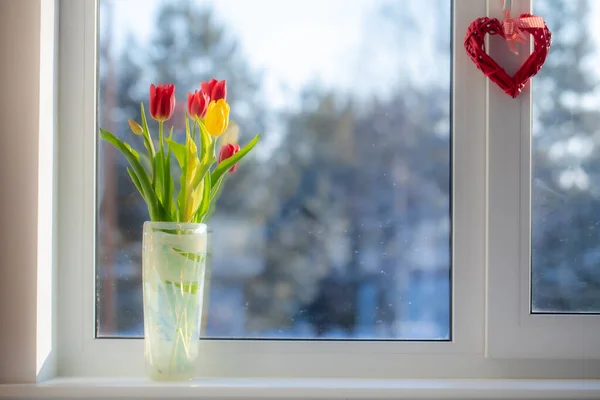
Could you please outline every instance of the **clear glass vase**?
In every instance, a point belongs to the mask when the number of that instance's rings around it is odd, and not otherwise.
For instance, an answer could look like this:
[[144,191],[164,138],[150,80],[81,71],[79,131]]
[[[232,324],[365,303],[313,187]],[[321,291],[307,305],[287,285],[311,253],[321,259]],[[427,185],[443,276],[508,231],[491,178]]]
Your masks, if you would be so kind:
[[193,378],[198,354],[203,296],[207,246],[207,226],[203,224],[160,222],[145,222],[143,232],[143,292],[145,360],[147,373],[152,380],[183,380]]

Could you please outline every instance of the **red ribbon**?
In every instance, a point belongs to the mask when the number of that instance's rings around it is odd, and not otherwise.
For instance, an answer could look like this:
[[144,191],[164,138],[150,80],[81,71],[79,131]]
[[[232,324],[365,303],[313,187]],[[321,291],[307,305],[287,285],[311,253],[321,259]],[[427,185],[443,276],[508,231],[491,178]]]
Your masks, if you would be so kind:
[[502,22],[503,32],[509,46],[509,50],[515,54],[518,54],[516,43],[520,43],[524,44],[527,43],[527,36],[525,32],[520,29],[523,28],[545,28],[545,23],[542,17],[534,16],[519,18],[510,18],[510,11],[506,10],[504,19]]

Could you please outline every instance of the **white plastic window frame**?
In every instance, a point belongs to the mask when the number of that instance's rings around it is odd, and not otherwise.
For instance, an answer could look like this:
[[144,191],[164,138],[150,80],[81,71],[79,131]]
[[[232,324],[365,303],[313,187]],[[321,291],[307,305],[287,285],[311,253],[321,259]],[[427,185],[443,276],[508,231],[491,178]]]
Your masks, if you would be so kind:
[[[487,319],[486,353],[488,357],[499,358],[595,359],[600,358],[600,315],[570,314],[531,314],[531,215],[532,131],[532,92],[535,96],[535,77],[529,87],[516,99],[509,98],[495,84],[489,92],[488,248],[487,303],[486,311]],[[534,0],[513,0],[513,16],[532,11]],[[501,15],[502,1],[490,1],[491,15]],[[512,62],[521,63],[527,55],[522,53],[519,60],[513,58]],[[512,61],[507,58],[505,65]]]
[[[513,336],[504,341],[497,332],[490,332],[504,311],[488,306],[504,287],[504,294],[514,282],[500,279],[490,286],[490,277],[498,272],[493,262],[486,276],[486,254],[497,250],[486,241],[488,224],[496,221],[485,214],[496,202],[487,203],[487,156],[498,162],[488,147],[488,123],[493,120],[488,104],[499,102],[483,75],[476,70],[464,52],[462,43],[467,26],[474,19],[487,14],[487,0],[454,0],[453,12],[452,187],[453,194],[452,341],[436,342],[276,341],[202,340],[198,374],[207,377],[343,377],[378,378],[432,378],[539,377],[558,378],[599,376],[600,363],[592,363],[582,372],[579,362],[563,361],[550,365],[541,361],[491,360],[485,356],[495,356],[507,349],[498,347],[521,346],[518,337]],[[143,341],[139,339],[95,339],[95,287],[94,276],[95,206],[96,98],[97,0],[60,0],[59,69],[58,255],[59,284],[58,313],[58,376],[116,376],[127,377],[143,375]],[[490,312],[501,314],[490,319]]]

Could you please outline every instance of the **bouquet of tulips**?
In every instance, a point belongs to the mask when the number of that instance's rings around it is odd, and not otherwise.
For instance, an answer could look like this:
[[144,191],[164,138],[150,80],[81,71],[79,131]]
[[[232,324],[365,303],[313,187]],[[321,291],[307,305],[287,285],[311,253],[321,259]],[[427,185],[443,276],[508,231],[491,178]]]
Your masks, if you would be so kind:
[[[151,221],[201,223],[206,221],[211,214],[227,173],[233,173],[237,168],[238,163],[258,142],[259,134],[242,149],[238,144],[229,143],[223,144],[217,154],[218,138],[228,129],[230,107],[226,100],[227,89],[225,80],[218,81],[213,79],[201,83],[201,89],[188,94],[188,108],[185,117],[185,143],[179,143],[173,139],[173,126],[167,137],[164,133],[164,124],[173,114],[175,107],[175,87],[171,84],[150,86],[150,114],[158,123],[158,142],[154,142],[147,122],[143,103],[141,103],[141,125],[129,119],[130,128],[134,134],[142,136],[147,153],[147,159],[141,157],[137,151],[108,131],[100,129],[101,138],[111,143],[125,157],[129,164],[127,170],[135,186],[147,204]],[[180,168],[179,193],[175,196],[175,185],[171,170],[171,162],[173,155]]]

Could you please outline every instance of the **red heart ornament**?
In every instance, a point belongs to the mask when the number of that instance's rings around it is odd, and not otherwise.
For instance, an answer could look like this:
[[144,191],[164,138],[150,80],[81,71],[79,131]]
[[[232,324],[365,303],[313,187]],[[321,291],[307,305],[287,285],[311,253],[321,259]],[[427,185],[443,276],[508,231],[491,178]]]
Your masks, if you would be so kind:
[[[508,75],[505,70],[498,65],[495,60],[487,54],[485,46],[485,34],[498,35],[507,40],[501,22],[495,18],[482,17],[472,22],[467,31],[464,46],[470,58],[481,71],[494,82],[506,93],[514,98],[518,96],[531,77],[537,74],[545,61],[551,44],[551,34],[544,22],[544,28],[534,27],[519,27],[522,31],[532,35],[534,42],[534,50],[513,76]],[[521,14],[520,18],[532,17],[532,14]]]

